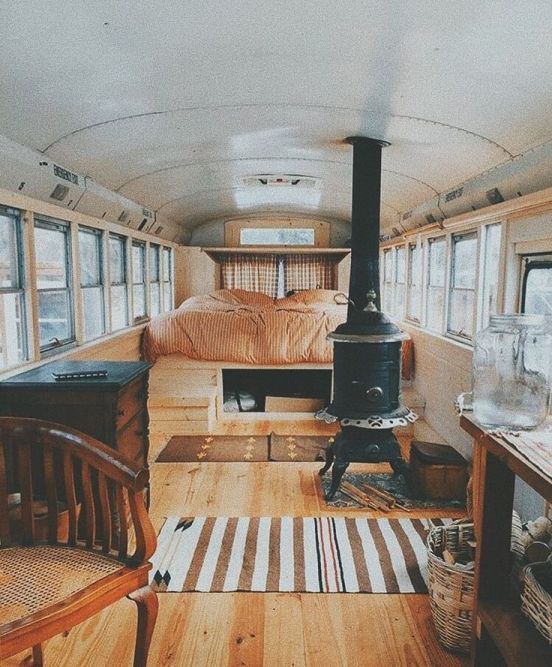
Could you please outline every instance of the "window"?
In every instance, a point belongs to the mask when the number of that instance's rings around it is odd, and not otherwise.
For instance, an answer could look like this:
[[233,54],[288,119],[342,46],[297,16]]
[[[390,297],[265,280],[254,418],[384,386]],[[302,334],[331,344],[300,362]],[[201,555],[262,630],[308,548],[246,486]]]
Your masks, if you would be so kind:
[[497,313],[497,304],[501,243],[502,225],[499,223],[485,227],[483,236],[484,240],[484,258],[483,269],[482,302],[480,328],[484,328],[489,324],[490,315]]
[[446,258],[446,240],[444,236],[436,239],[430,239],[428,242],[428,269],[427,292],[427,308],[426,323],[428,328],[441,333],[443,326],[444,302],[445,292]]
[[407,309],[407,319],[417,322],[421,321],[421,288],[422,268],[422,253],[421,248],[417,245],[408,245],[408,254]]
[[126,237],[110,234],[109,239],[109,254],[111,297],[111,330],[114,331],[124,328],[128,325],[128,302],[127,279],[126,242]]
[[240,231],[240,245],[262,245],[273,246],[286,245],[315,246],[315,228],[242,228]]
[[84,340],[88,341],[104,334],[106,330],[105,321],[104,286],[102,266],[102,231],[86,227],[79,227],[79,236],[80,280],[82,297],[84,326]]
[[40,348],[42,352],[64,345],[74,340],[74,333],[70,262],[70,239],[69,226],[61,222],[37,218],[35,222],[35,246],[39,323],[39,330]]
[[474,315],[478,240],[476,232],[471,234],[456,235],[452,237],[452,264],[448,324],[448,333],[471,341],[474,331]]
[[133,316],[134,322],[140,321],[146,317],[146,271],[145,256],[146,246],[144,242],[133,241],[132,246],[132,263],[133,285]]
[[522,299],[522,312],[552,316],[552,256],[547,257],[538,257],[526,258],[526,265],[523,282]]
[[383,257],[383,270],[384,284],[382,309],[387,312],[391,312],[393,307],[393,268],[394,250],[390,249],[385,251]]
[[13,366],[26,360],[28,356],[26,341],[25,297],[23,275],[23,261],[21,238],[21,226],[19,212],[11,209],[0,208],[0,368],[5,368]]
[[172,252],[170,248],[164,247],[163,250],[163,306],[164,312],[170,311],[173,307],[172,276]]
[[150,281],[150,312],[151,316],[158,315],[161,311],[161,304],[160,259],[160,245],[151,244],[149,248],[149,259]]
[[405,297],[406,271],[405,263],[406,255],[405,247],[396,247],[395,264],[396,269],[395,274],[394,305],[392,312],[398,318],[402,318],[404,315]]

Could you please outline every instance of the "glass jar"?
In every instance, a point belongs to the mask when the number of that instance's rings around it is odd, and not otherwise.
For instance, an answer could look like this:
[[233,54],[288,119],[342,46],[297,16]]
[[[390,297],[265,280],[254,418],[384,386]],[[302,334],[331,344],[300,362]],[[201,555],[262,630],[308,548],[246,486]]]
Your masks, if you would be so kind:
[[497,315],[491,317],[489,326],[476,335],[473,360],[473,411],[475,419],[485,427],[516,430],[536,428],[547,418],[550,393],[549,373],[552,350],[552,336],[545,326],[543,317],[538,315]]

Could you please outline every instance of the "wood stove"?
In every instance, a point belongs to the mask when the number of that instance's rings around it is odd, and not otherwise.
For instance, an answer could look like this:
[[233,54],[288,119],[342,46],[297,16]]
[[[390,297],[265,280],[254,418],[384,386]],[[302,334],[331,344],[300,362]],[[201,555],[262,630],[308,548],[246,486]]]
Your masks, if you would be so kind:
[[330,499],[335,495],[343,475],[350,462],[390,463],[395,473],[407,474],[407,465],[401,455],[400,448],[392,429],[415,421],[416,415],[400,403],[401,359],[401,345],[406,336],[380,310],[379,258],[381,171],[381,153],[387,142],[364,137],[350,137],[345,140],[353,146],[353,166],[351,266],[347,320],[327,337],[334,342],[334,378],[333,401],[315,416],[330,423],[339,420],[341,429],[327,452],[326,465],[319,471],[322,476],[333,466],[331,487],[325,498]]

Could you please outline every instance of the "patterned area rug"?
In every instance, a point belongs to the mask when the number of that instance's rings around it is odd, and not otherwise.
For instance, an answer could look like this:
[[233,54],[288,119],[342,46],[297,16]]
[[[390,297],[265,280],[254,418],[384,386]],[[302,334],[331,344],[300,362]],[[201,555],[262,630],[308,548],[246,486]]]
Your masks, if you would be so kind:
[[[401,504],[408,508],[425,509],[440,508],[449,508],[462,509],[466,506],[464,501],[456,500],[434,500],[414,498],[403,476],[390,473],[356,473],[346,472],[342,479],[360,489],[364,483],[380,488],[394,496]],[[361,505],[338,490],[333,499],[329,502],[322,498],[322,504],[330,508],[360,508]],[[329,490],[331,482],[331,471],[320,477],[315,473],[315,485],[317,489],[321,489],[324,494]]]
[[[157,550],[152,559],[151,584],[157,592],[201,591],[318,592],[413,593],[426,593],[427,563],[425,539],[432,522],[426,519],[378,519],[331,517],[266,517],[254,518],[202,517],[190,518],[168,517],[160,533]],[[434,519],[433,525],[449,524],[451,519]]]
[[200,435],[198,436],[173,436],[158,456],[156,462],[162,463],[175,462],[255,462],[268,460],[268,438],[264,436],[222,436]]

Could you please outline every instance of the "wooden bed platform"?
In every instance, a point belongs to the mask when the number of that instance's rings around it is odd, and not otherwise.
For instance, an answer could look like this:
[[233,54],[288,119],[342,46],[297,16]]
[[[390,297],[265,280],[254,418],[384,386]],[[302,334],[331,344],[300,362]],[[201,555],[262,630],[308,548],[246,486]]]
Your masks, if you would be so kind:
[[[235,369],[257,371],[326,371],[331,375],[332,363],[279,365],[275,366],[250,365],[241,363],[191,360],[178,352],[158,359],[150,371],[150,388],[148,406],[150,418],[150,433],[157,439],[163,436],[207,434],[236,434],[267,435],[273,432],[310,435],[335,434],[337,425],[314,420],[312,412],[223,412],[223,371]],[[406,385],[403,389],[403,401],[421,417],[425,401]],[[405,427],[408,434],[413,435],[409,427]]]

